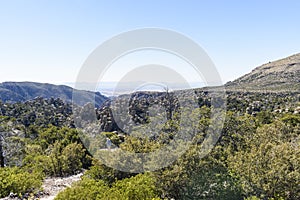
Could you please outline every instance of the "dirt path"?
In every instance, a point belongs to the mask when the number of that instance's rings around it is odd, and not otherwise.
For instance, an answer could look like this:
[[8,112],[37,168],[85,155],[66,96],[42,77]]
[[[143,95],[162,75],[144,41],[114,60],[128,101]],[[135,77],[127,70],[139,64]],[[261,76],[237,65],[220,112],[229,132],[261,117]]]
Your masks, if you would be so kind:
[[71,186],[72,184],[73,183],[80,180],[82,175],[84,175],[81,173],[76,175],[64,178],[49,178],[45,179],[42,188],[43,186],[45,196],[44,196],[39,199],[44,200],[53,200],[58,193],[66,188]]

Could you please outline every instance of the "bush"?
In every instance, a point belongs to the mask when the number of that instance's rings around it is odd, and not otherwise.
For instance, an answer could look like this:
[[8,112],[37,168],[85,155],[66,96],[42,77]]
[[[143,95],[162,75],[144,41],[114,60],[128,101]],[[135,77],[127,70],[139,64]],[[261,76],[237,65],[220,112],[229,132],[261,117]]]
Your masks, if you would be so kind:
[[96,180],[84,177],[81,181],[74,184],[72,188],[68,188],[56,196],[55,200],[89,200],[96,199],[97,195],[101,195],[102,194],[106,191],[110,189],[109,188],[102,180]]
[[43,172],[44,175],[53,176],[64,176],[76,174],[82,170],[83,165],[83,161],[85,154],[85,149],[83,149],[82,144],[72,143],[67,145],[64,149],[60,142],[56,142],[49,150],[48,155],[43,154],[41,146],[37,145],[27,145],[26,150],[26,156],[23,161],[23,167],[29,171]]
[[48,156],[44,155],[42,149],[40,145],[27,145],[25,149],[26,155],[22,163],[22,168],[25,169],[30,172],[38,172],[42,174],[43,174],[43,176],[51,174],[50,170],[49,165],[50,160]]
[[80,171],[81,171],[82,167],[82,160],[85,154],[85,148],[84,150],[81,144],[73,143],[68,145],[63,149],[62,154],[63,172],[65,174],[75,174]]
[[235,155],[231,155],[228,162],[230,170],[241,180],[241,183],[246,196],[256,196],[261,197],[264,199],[290,199],[292,200],[300,198],[299,180],[300,180],[300,169],[299,165],[300,161],[300,153],[298,137],[295,133],[296,131],[287,125],[279,121],[276,121],[269,125],[265,125],[257,130],[257,132],[248,142],[247,146],[244,150],[238,151]]
[[117,181],[110,187],[101,180],[95,180],[87,177],[83,177],[81,181],[74,184],[73,187],[69,188],[58,194],[55,200],[95,200],[93,199],[102,200],[139,200],[144,199],[154,200],[154,199],[158,200],[159,198],[155,189],[155,182],[153,178],[148,174],[139,174],[139,175],[129,178]]
[[4,197],[9,195],[11,193],[15,193],[20,195],[25,193],[28,192],[35,192],[40,188],[42,184],[42,180],[40,174],[36,173],[30,173],[26,171],[24,171],[19,168],[15,167],[11,168],[10,167],[6,167],[4,168],[0,168],[0,197]]
[[101,163],[99,160],[95,159],[93,161],[93,166],[83,175],[85,176],[92,179],[97,180],[103,180],[107,185],[111,186],[115,181],[124,179],[125,178],[129,178],[137,174],[135,174],[127,172],[123,172],[109,167]]
[[51,176],[64,176],[73,175],[81,171],[85,154],[85,148],[84,150],[81,144],[73,143],[70,144],[65,147],[59,142],[55,142],[53,146],[52,144],[49,149],[49,155],[48,153],[49,163],[49,170]]
[[153,199],[158,198],[157,191],[156,192],[155,182],[151,175],[147,174],[140,174],[133,177],[124,179],[119,181],[116,181],[114,185],[112,186],[110,190],[106,191],[103,195],[98,195],[97,199],[101,200],[108,199],[115,199],[130,200]]

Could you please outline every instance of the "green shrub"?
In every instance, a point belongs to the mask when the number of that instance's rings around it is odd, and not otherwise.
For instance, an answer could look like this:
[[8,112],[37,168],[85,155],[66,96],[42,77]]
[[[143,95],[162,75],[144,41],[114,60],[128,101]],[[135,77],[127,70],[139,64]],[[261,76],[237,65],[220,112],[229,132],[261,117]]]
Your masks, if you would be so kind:
[[61,158],[62,160],[63,165],[62,168],[64,174],[75,174],[81,170],[82,168],[82,160],[85,154],[85,148],[84,150],[81,144],[73,143],[68,145],[63,149]]
[[158,196],[155,185],[155,181],[153,177],[149,174],[140,174],[133,177],[124,179],[119,181],[116,181],[113,185],[110,190],[108,190],[103,194],[98,195],[97,198],[99,200],[117,199],[126,200],[139,200],[144,199],[144,200],[148,199],[150,200],[156,198],[158,198]]
[[243,200],[259,200],[261,199],[255,196],[251,196],[251,197],[246,198]]
[[93,199],[102,200],[155,200],[159,199],[155,186],[155,182],[153,178],[148,174],[139,174],[139,175],[121,180],[117,181],[110,187],[101,180],[95,180],[87,177],[83,177],[81,181],[74,184],[73,187],[69,188],[58,194],[55,200],[95,200]]
[[34,192],[41,188],[42,182],[41,175],[37,173],[30,173],[19,168],[15,167],[9,168],[11,167],[7,167],[3,168],[0,168],[0,197],[4,197],[8,195],[12,192],[20,195],[25,193],[28,192]]
[[70,144],[65,147],[59,142],[58,141],[49,147],[48,159],[49,157],[49,171],[51,176],[66,176],[75,174],[81,171],[83,165],[82,162],[84,158],[85,154],[85,148],[84,150],[81,144],[73,143]]
[[239,178],[246,196],[258,196],[264,199],[290,199],[292,200],[300,198],[300,190],[299,186],[300,174],[299,166],[300,160],[300,153],[298,137],[295,133],[297,129],[293,130],[289,125],[286,125],[280,121],[276,121],[271,124],[265,125],[258,129],[256,134],[252,138],[248,140],[247,148],[239,151],[234,155],[231,155],[228,160],[229,169],[233,172],[233,174]]
[[99,160],[94,159],[93,162],[93,166],[83,175],[85,176],[92,179],[98,180],[102,180],[107,184],[110,186],[117,180],[121,180],[125,178],[129,178],[132,176],[137,175],[132,173],[127,172],[123,172],[112,168],[108,167],[100,162]]
[[74,184],[73,187],[67,189],[60,193],[56,196],[55,200],[92,200],[97,198],[97,195],[102,195],[105,191],[109,190],[109,187],[101,180],[96,181],[96,180],[84,177],[81,181]]
[[32,144],[34,145],[27,145],[25,149],[26,155],[23,160],[22,162],[23,168],[30,172],[38,172],[44,174],[42,175],[47,175],[51,174],[50,169],[48,166],[50,161],[48,156],[44,155],[43,154],[42,148],[40,145],[36,145]]

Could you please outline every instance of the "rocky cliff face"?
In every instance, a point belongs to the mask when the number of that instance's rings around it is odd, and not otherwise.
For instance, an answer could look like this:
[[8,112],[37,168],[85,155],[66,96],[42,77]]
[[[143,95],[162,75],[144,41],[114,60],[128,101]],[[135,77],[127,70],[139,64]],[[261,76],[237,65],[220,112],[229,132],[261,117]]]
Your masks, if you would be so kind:
[[239,78],[232,82],[226,83],[226,88],[229,90],[236,90],[259,91],[263,91],[296,92],[300,92],[300,54],[296,54],[289,57],[265,64],[256,68],[249,73]]

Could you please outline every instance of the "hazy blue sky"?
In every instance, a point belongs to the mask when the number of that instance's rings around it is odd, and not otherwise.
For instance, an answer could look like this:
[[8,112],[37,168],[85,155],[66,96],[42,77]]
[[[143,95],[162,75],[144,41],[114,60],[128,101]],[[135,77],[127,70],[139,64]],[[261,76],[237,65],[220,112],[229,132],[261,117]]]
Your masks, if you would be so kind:
[[264,63],[300,52],[300,1],[296,0],[279,1],[271,0],[232,1],[228,0],[218,1],[184,0],[180,1],[172,0],[109,0],[105,1],[77,0],[68,1],[64,0],[0,0],[0,65],[1,71],[0,82],[7,81],[31,81],[57,83],[74,82],[81,65],[90,53],[105,40],[121,32],[144,27],[152,27],[165,28],[177,31],[186,35],[201,45],[214,62],[224,82],[234,79],[250,71],[255,67]]

